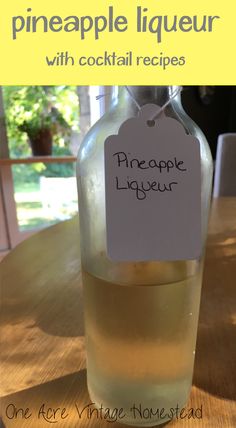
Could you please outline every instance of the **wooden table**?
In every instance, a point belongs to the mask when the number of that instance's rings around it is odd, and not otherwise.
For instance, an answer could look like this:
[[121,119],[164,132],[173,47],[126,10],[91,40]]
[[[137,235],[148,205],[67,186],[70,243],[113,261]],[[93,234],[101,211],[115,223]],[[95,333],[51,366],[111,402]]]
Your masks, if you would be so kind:
[[[88,419],[85,412],[80,419],[76,410],[76,403],[80,411],[90,402],[86,387],[86,379],[79,253],[79,238],[77,218],[42,231],[21,244],[0,263],[2,291],[1,300],[1,396],[2,427],[37,428],[52,426],[41,417],[48,408],[61,408],[56,412],[57,427],[110,427],[119,428],[121,424],[104,422],[95,418]],[[192,391],[188,407],[199,408],[202,404],[203,412],[203,419],[179,420],[171,423],[169,427],[213,427],[231,428],[236,427],[236,237],[236,198],[222,198],[213,202],[206,257],[194,378]]]

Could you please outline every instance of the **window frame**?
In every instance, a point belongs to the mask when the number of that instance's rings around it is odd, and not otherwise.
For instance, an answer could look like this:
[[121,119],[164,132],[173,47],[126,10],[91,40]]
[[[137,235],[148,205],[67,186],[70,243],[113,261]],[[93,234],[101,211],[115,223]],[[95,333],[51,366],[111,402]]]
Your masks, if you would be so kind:
[[[20,231],[18,223],[16,203],[14,197],[14,186],[12,170],[12,165],[17,164],[29,164],[38,162],[51,163],[67,163],[76,162],[76,157],[72,156],[62,156],[58,157],[54,156],[32,157],[17,159],[10,158],[10,152],[9,154],[7,131],[4,110],[2,87],[0,85],[0,253],[5,254],[25,239],[38,232],[40,229],[35,229],[28,231]],[[107,93],[107,87],[98,86],[90,87],[90,117],[93,117],[93,123],[99,119],[104,113],[107,107],[107,97],[101,97],[95,104],[93,101],[97,95]]]

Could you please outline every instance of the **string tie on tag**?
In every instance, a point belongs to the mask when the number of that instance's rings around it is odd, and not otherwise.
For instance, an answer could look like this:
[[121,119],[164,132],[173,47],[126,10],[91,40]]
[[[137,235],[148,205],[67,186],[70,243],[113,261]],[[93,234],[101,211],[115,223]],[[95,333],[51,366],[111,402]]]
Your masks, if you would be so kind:
[[[177,96],[182,92],[183,88],[182,86],[179,86],[173,93],[170,97],[169,99],[160,109],[154,116],[149,119],[149,122],[152,122],[156,120],[157,118],[166,108],[172,101]],[[128,86],[125,86],[126,89],[132,100],[138,108],[140,112],[141,108],[141,107],[137,101],[132,93],[132,92]]]

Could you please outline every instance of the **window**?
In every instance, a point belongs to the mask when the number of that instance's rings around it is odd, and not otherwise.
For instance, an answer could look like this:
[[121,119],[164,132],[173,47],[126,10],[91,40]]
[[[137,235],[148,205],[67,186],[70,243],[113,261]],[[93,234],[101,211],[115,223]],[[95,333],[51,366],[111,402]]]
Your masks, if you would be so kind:
[[36,231],[60,221],[68,219],[75,215],[77,211],[77,193],[75,175],[75,165],[76,157],[80,143],[91,125],[98,120],[104,111],[104,98],[97,102],[95,97],[103,92],[103,87],[48,86],[8,87],[1,87],[0,98],[0,164],[1,168],[0,179],[0,251],[6,251]]

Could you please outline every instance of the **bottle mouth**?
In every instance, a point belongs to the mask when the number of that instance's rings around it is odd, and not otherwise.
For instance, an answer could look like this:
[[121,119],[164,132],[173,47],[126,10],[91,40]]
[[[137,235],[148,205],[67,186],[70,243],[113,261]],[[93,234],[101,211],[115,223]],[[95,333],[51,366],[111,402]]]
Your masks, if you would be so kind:
[[162,105],[167,102],[170,98],[171,94],[175,91],[177,87],[171,86],[127,86],[127,88],[124,86],[119,88],[119,94],[122,93],[124,94],[126,98],[131,98],[133,97],[140,106],[144,105],[148,103],[152,103]]

